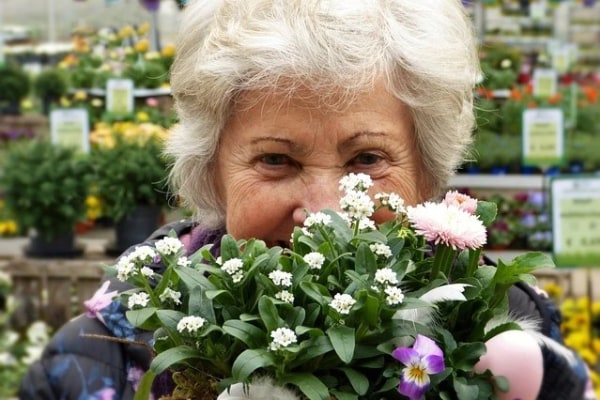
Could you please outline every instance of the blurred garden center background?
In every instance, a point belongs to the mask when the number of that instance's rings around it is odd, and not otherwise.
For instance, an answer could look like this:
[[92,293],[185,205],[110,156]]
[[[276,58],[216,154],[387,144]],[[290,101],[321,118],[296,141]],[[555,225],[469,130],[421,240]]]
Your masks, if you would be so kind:
[[[180,207],[165,184],[168,161],[161,154],[161,145],[178,119],[172,109],[168,71],[177,50],[173,45],[185,0],[0,0],[0,398],[11,398],[25,368],[57,327],[83,310],[82,303],[94,293],[105,266],[130,245],[140,242],[163,222],[188,216],[190,211]],[[572,202],[571,192],[600,208],[600,98],[600,2],[593,0],[462,0],[480,42],[479,53],[483,74],[474,94],[477,119],[472,157],[465,161],[449,187],[498,204],[498,217],[489,231],[485,252],[493,259],[507,260],[532,249],[569,260],[558,268],[538,274],[540,286],[554,297],[566,316],[563,328],[568,344],[579,351],[594,373],[595,386],[600,388],[600,273],[600,219],[593,211],[573,222],[552,211]],[[569,190],[552,194],[553,182],[562,181]],[[563,200],[552,207],[557,195]]]

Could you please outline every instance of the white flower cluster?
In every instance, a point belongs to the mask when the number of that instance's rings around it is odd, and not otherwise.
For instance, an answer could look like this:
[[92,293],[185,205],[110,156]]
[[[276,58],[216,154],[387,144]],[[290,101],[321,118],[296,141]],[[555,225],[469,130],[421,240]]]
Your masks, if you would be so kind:
[[270,335],[273,339],[270,345],[270,349],[273,351],[276,351],[295,343],[297,343],[297,338],[295,332],[288,328],[279,328],[273,331],[272,331]]
[[369,218],[374,213],[375,205],[368,193],[368,188],[373,186],[372,178],[365,174],[355,174],[351,173],[341,179],[339,189],[344,193],[339,202],[340,207],[346,214],[341,216],[351,224],[357,221],[360,229],[375,229],[375,224]]
[[401,215],[406,213],[406,208],[404,205],[404,200],[398,194],[394,193],[378,193],[375,195],[375,199],[380,201],[381,205],[387,207],[396,213],[396,215]]
[[152,247],[148,246],[138,246],[135,250],[128,254],[119,258],[116,265],[117,277],[120,281],[125,281],[131,277],[136,275],[138,272],[143,274],[147,277],[151,276],[147,270],[137,270],[145,264],[153,263],[158,255]]
[[186,332],[190,334],[194,334],[207,322],[204,318],[197,316],[185,316],[178,322],[177,326],[177,330],[181,333]]
[[155,245],[157,250],[163,254],[168,255],[173,255],[178,253],[184,246],[182,242],[178,238],[172,237],[166,237],[158,241],[157,241]]
[[315,212],[317,213],[312,213],[308,215],[306,219],[304,220],[303,225],[308,228],[318,225],[325,226],[327,226],[331,224],[331,216],[326,214],[322,212]]
[[226,261],[221,265],[221,269],[231,276],[234,283],[240,283],[243,278],[243,261],[238,258],[233,258]]
[[392,256],[392,252],[390,247],[382,243],[374,243],[368,246],[370,247],[370,248],[373,253],[386,259]]
[[138,292],[140,293],[134,293],[129,297],[128,302],[128,308],[133,309],[137,306],[141,307],[145,307],[149,304],[150,298],[148,294],[143,292]]
[[191,266],[192,262],[185,256],[180,256],[177,261],[177,265],[181,267],[187,267]]
[[159,296],[159,300],[162,302],[166,302],[170,300],[174,302],[173,303],[177,305],[181,304],[181,298],[182,294],[179,292],[167,287]]
[[276,293],[274,297],[279,300],[290,304],[293,304],[295,298],[293,294],[287,290],[281,290],[280,292]]
[[330,306],[340,314],[347,315],[349,314],[351,309],[356,302],[351,295],[347,294],[343,294],[337,293],[334,298],[329,304]]
[[291,287],[292,285],[292,275],[291,273],[279,270],[275,270],[275,271],[270,272],[268,276],[273,282],[276,286],[287,287]]
[[320,270],[325,261],[325,259],[324,255],[318,252],[310,252],[303,256],[303,260],[308,264],[311,269],[316,270]]
[[390,268],[387,267],[376,270],[374,280],[379,285],[373,288],[378,291],[383,288],[386,295],[386,303],[391,306],[397,305],[402,303],[404,299],[404,295],[401,289],[396,286],[399,282],[396,273]]

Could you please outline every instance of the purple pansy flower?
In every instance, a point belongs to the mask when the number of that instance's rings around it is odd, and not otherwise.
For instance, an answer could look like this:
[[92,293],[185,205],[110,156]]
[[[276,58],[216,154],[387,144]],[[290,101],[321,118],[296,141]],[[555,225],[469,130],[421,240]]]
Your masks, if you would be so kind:
[[443,353],[440,347],[431,339],[422,335],[418,334],[412,347],[401,347],[397,348],[392,352],[392,356],[405,366],[403,370],[401,381],[398,390],[402,395],[406,396],[411,400],[419,400],[429,387],[430,381],[429,375],[440,373],[445,369]]

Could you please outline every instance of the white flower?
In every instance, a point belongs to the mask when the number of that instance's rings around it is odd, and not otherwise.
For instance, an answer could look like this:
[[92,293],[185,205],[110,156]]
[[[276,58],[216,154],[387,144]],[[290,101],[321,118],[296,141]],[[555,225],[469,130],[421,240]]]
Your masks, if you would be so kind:
[[312,213],[308,215],[303,224],[306,227],[311,227],[314,225],[318,225],[327,226],[332,223],[331,222],[331,216],[326,214],[322,212],[318,212],[316,213]]
[[238,272],[243,266],[243,262],[241,259],[237,258],[233,258],[226,261],[222,264],[221,269],[223,270],[227,273],[232,276]]
[[173,237],[166,237],[156,242],[155,246],[158,251],[166,255],[176,254],[180,250],[184,247],[183,243],[177,238]]
[[181,267],[187,267],[191,266],[191,260],[190,260],[185,256],[180,256],[177,261],[177,265]]
[[232,275],[232,279],[233,283],[238,283],[242,281],[244,276],[243,273],[243,271],[238,271]]
[[343,177],[340,181],[339,190],[346,193],[354,191],[366,191],[369,187],[373,186],[373,182],[370,176],[366,174],[362,173],[354,174],[356,173],[351,173]]
[[366,217],[369,217],[373,214],[375,206],[373,201],[366,192],[351,191],[346,193],[339,201],[340,207],[343,210],[348,213],[348,214],[351,219],[359,220]]
[[390,247],[384,244],[380,243],[374,243],[369,246],[371,250],[374,253],[379,256],[386,258],[390,257],[392,254]]
[[172,300],[176,305],[181,304],[181,294],[179,291],[171,290],[173,289],[167,287],[159,296],[159,298],[161,302],[165,302],[169,300]]
[[0,284],[11,284],[11,276],[7,273],[3,271],[0,271]]
[[37,345],[43,346],[48,342],[49,338],[49,326],[43,321],[34,321],[29,327],[26,332],[28,341],[32,344]]
[[359,220],[359,229],[362,230],[374,230],[376,229],[375,222],[367,217],[364,217]]
[[141,293],[135,293],[130,296],[128,302],[128,307],[133,310],[135,306],[146,307],[149,302],[150,298],[148,294],[143,292],[139,292]]
[[387,304],[391,306],[395,305],[400,304],[402,303],[404,299],[404,295],[401,289],[397,287],[393,286],[388,286],[385,290]]
[[334,297],[334,299],[328,304],[336,311],[341,314],[349,314],[352,307],[356,302],[350,295],[337,293]]
[[129,254],[130,261],[137,263],[152,263],[157,255],[156,251],[152,247],[144,245],[145,246],[140,246],[136,248],[133,252]]
[[182,333],[186,332],[193,334],[197,332],[206,322],[204,318],[197,316],[185,316],[178,322],[177,326],[177,330]]
[[398,215],[406,213],[406,209],[404,205],[404,200],[398,194],[394,193],[378,193],[375,195],[375,199],[380,201],[382,205],[387,207]]
[[294,300],[294,298],[293,294],[286,290],[283,290],[275,294],[275,298],[282,301],[292,304],[293,304]]
[[272,331],[270,335],[273,339],[270,345],[270,350],[275,351],[281,349],[282,347],[286,347],[294,343],[297,343],[297,338],[295,332],[288,328],[279,328],[273,331]]
[[311,252],[304,255],[303,259],[309,266],[312,269],[321,270],[322,266],[325,261],[325,259],[324,255],[318,252]]
[[290,287],[292,284],[292,274],[284,271],[278,270],[276,270],[269,273],[268,277],[273,281],[275,285],[285,287]]
[[135,271],[135,265],[128,256],[122,256],[118,261],[116,266],[117,274],[117,279],[123,282],[127,280]]
[[217,263],[215,264],[221,265],[223,264],[222,257],[220,256],[218,256],[215,261]]
[[152,269],[146,266],[143,266],[140,271],[142,275],[149,278],[153,276],[154,272]]
[[390,268],[389,267],[378,269],[375,273],[374,279],[378,284],[383,285],[394,285],[398,284],[397,274]]

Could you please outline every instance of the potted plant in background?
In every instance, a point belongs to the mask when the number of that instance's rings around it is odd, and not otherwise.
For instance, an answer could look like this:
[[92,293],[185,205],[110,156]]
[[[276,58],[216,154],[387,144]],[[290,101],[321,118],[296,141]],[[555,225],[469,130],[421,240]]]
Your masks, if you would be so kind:
[[0,66],[0,115],[20,115],[20,102],[26,97],[29,92],[31,84],[29,76],[20,66],[8,65],[6,66]]
[[56,68],[50,68],[41,72],[34,78],[33,82],[34,92],[42,100],[42,105],[43,113],[47,115],[50,111],[51,104],[59,102],[60,98],[67,94],[69,86],[68,78],[63,70]]
[[99,123],[91,134],[92,147],[91,158],[95,173],[94,192],[102,201],[103,216],[112,219],[115,225],[115,243],[107,251],[111,254],[119,254],[132,245],[141,242],[161,224],[165,207],[168,205],[169,199],[166,183],[168,164],[162,153],[164,139],[167,133],[165,128],[151,123],[118,122],[111,124]]
[[32,257],[72,257],[80,255],[82,250],[76,246],[74,228],[77,222],[84,219],[86,209],[85,200],[88,193],[92,176],[88,155],[77,153],[74,149],[53,144],[47,141],[40,140],[12,145],[7,151],[3,174],[0,178],[0,187],[4,193],[5,205],[16,221],[22,233],[30,236],[30,241],[25,253]]

